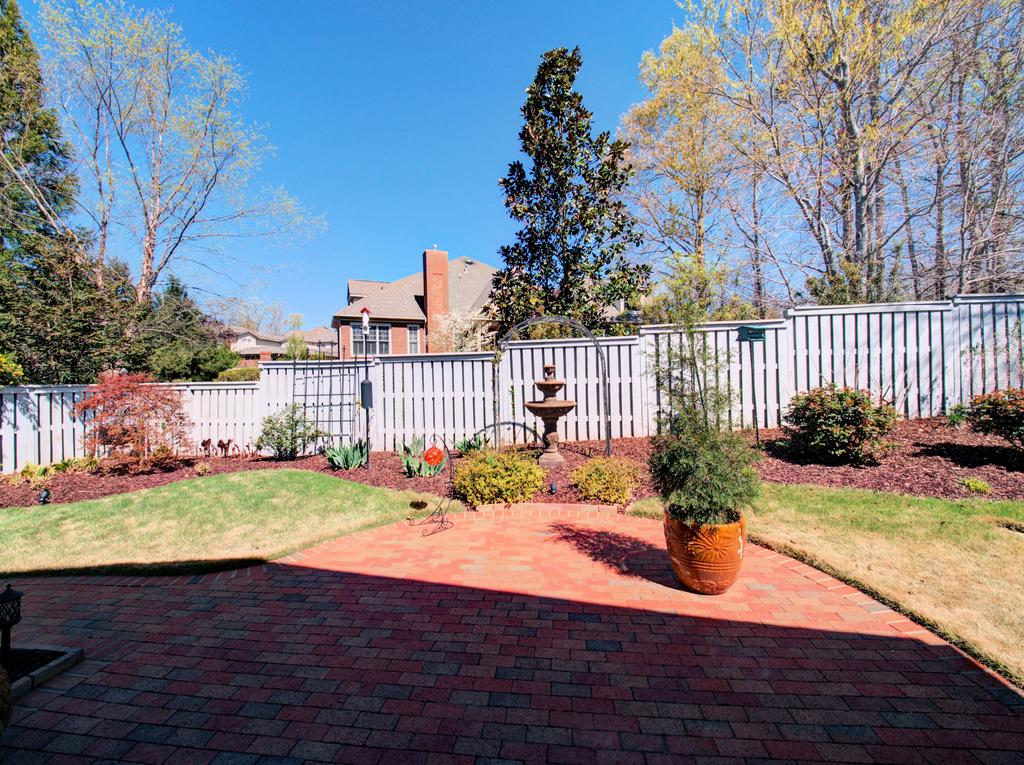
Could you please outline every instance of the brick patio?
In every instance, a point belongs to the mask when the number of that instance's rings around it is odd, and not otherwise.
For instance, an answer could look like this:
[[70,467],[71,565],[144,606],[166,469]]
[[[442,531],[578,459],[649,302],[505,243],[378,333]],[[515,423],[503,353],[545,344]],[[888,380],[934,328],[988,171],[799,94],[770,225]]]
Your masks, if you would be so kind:
[[739,583],[723,597],[703,598],[677,589],[667,565],[660,525],[651,521],[550,507],[455,516],[455,527],[431,537],[400,524],[325,544],[276,564],[224,574],[174,579],[79,578],[22,580],[27,618],[15,633],[17,641],[83,646],[86,662],[22,699],[0,753],[3,762],[276,763],[308,761],[363,763],[465,762],[649,763],[762,760],[875,762],[1024,763],[1024,703],[1021,696],[938,638],[862,594],[802,564],[763,549],[752,547]]

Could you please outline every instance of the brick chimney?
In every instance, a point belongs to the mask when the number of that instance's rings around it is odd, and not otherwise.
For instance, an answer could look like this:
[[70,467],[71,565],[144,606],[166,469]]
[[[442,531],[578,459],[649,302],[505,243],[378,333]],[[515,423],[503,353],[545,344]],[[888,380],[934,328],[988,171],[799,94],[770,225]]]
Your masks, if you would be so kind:
[[424,312],[426,316],[426,352],[443,352],[449,350],[446,343],[440,338],[435,342],[433,338],[439,326],[439,321],[449,313],[448,258],[447,251],[428,249],[423,252],[424,300]]

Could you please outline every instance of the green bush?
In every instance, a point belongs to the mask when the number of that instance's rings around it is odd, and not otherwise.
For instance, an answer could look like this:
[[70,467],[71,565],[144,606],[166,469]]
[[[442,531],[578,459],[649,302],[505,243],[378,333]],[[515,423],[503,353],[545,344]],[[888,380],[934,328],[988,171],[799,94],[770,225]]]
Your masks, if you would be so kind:
[[257,450],[269,449],[277,460],[294,459],[308,450],[309,446],[315,443],[317,439],[326,435],[305,418],[299,405],[292,404],[263,419],[261,433],[255,444]]
[[678,434],[657,439],[649,463],[653,483],[664,501],[667,513],[674,519],[697,524],[720,524],[736,522],[740,519],[741,509],[749,505],[759,493],[760,479],[753,466],[758,454],[738,435],[697,428],[689,428]]
[[984,480],[973,476],[970,476],[959,479],[959,483],[972,493],[979,494],[989,494],[992,489],[990,484]]
[[99,459],[94,454],[77,458],[69,458],[52,465],[53,471],[57,473],[95,473],[99,471],[100,467]]
[[396,452],[403,464],[403,471],[407,477],[431,477],[439,475],[446,467],[448,458],[447,453],[438,465],[431,465],[422,458],[425,451],[425,436],[414,436],[410,443],[404,443]]
[[874,405],[868,392],[829,385],[793,397],[785,421],[785,431],[789,439],[789,447],[796,455],[819,462],[862,464],[876,460],[888,446],[886,438],[894,429],[897,415],[894,408],[886,404]]
[[25,483],[37,488],[46,484],[53,476],[56,472],[52,465],[42,466],[32,463],[28,463],[20,470],[10,475],[8,479],[9,483],[16,486]]
[[0,386],[11,386],[24,384],[25,378],[23,368],[16,362],[11,354],[0,353]]
[[361,439],[351,444],[330,448],[325,453],[328,463],[332,469],[348,470],[361,466],[366,463],[368,455],[367,443]]
[[260,371],[258,366],[248,366],[246,367],[234,367],[220,372],[217,376],[216,381],[233,382],[249,382],[258,381],[260,376]]
[[632,499],[633,492],[639,480],[639,465],[626,459],[612,457],[591,459],[573,472],[571,478],[581,498],[614,505],[627,505]]
[[543,486],[544,472],[530,456],[509,452],[483,451],[467,458],[457,465],[454,480],[454,494],[472,506],[494,503],[509,503],[527,501]]
[[963,426],[967,420],[967,415],[968,409],[963,403],[958,403],[951,406],[946,416],[949,425],[954,428],[959,428]]
[[1016,448],[1024,448],[1024,389],[1016,388],[975,396],[968,409],[967,419],[972,430],[985,434],[995,435],[1003,438]]

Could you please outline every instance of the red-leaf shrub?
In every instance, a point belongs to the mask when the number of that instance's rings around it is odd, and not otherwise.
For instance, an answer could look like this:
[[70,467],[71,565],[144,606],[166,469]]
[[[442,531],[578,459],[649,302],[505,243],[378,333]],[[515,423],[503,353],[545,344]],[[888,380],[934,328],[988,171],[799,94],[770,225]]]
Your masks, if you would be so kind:
[[1024,389],[1016,388],[975,396],[972,401],[967,412],[967,419],[972,429],[977,432],[999,436],[1018,448],[1024,448]]
[[189,447],[188,433],[191,423],[184,410],[180,392],[166,385],[155,384],[148,375],[107,373],[101,376],[99,383],[89,388],[85,399],[76,405],[76,414],[86,418],[85,447],[95,452],[105,448],[143,460],[155,453],[162,454]]

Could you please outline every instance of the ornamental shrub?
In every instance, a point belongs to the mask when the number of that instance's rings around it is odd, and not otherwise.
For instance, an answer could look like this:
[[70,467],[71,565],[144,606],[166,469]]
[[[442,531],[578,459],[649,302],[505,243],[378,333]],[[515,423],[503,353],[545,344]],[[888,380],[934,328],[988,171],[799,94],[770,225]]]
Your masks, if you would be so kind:
[[897,415],[894,407],[883,403],[876,406],[867,391],[828,385],[793,397],[784,420],[790,448],[797,455],[817,462],[860,464],[875,461],[889,445],[885,438],[894,430]]
[[306,419],[299,404],[292,404],[263,419],[261,433],[254,446],[259,451],[269,449],[276,460],[291,460],[306,452],[318,439],[328,435],[321,431]]
[[967,413],[968,409],[963,403],[957,403],[950,407],[946,416],[948,424],[952,427],[959,429],[967,422]]
[[1016,448],[1024,448],[1024,389],[1016,388],[975,396],[967,411],[967,420],[972,430],[985,434],[995,435],[1003,438]]
[[691,427],[681,430],[679,434],[657,438],[649,462],[653,483],[665,504],[666,511],[672,518],[689,523],[707,525],[731,523],[739,520],[742,508],[749,506],[759,493],[760,478],[753,467],[757,454],[741,436],[706,428]]
[[639,465],[629,460],[611,457],[591,459],[572,473],[571,478],[581,498],[614,505],[626,505],[631,501],[634,490],[639,481]]
[[191,424],[185,412],[180,392],[169,386],[155,383],[146,374],[128,374],[106,373],[100,377],[99,383],[89,388],[84,399],[76,405],[76,413],[87,420],[85,438],[87,450],[96,453],[105,447],[141,461],[158,451],[171,451],[188,448],[190,444],[188,435]]
[[543,486],[544,472],[535,461],[528,456],[513,452],[482,451],[461,461],[455,469],[454,486],[455,495],[472,506],[494,503],[509,503],[527,501]]
[[259,366],[248,366],[246,367],[234,367],[220,372],[216,377],[216,381],[221,382],[254,382],[259,380],[260,374]]
[[24,372],[22,367],[14,361],[14,359],[10,354],[0,353],[0,386],[11,386],[24,384],[25,380]]

